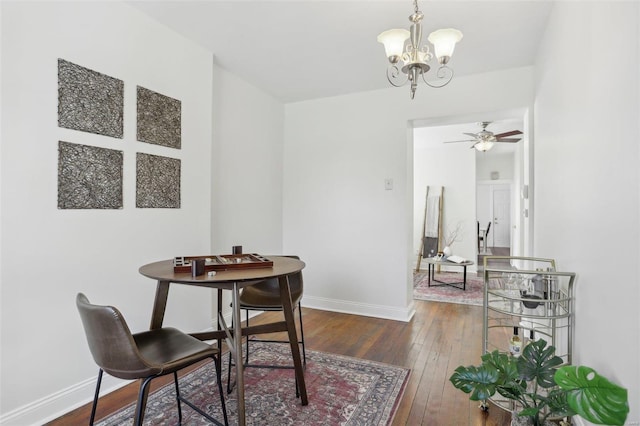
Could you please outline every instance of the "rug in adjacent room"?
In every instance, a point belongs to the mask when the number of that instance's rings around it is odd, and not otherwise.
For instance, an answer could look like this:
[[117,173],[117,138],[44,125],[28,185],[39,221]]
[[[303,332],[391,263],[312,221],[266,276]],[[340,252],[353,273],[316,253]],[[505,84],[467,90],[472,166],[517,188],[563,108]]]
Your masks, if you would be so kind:
[[[466,290],[464,290],[445,285],[433,286],[429,287],[427,273],[425,270],[414,274],[414,289],[413,293],[414,299],[452,303],[483,306],[483,279],[479,277],[474,273],[468,273],[467,276]],[[463,273],[435,273],[435,279],[450,283],[463,281]]]
[[[305,375],[309,405],[303,407],[295,395],[294,370],[287,369],[245,368],[245,382],[246,420],[248,425],[384,425],[391,423],[407,382],[410,370],[402,367],[316,351],[306,350],[307,361]],[[200,407],[207,406],[207,411],[215,418],[223,420],[213,366],[208,362],[180,379],[180,390],[182,395]],[[175,425],[179,423],[173,382],[150,395],[145,414],[144,425]],[[291,353],[289,345],[256,343],[251,344],[251,363],[291,365]],[[131,405],[99,422],[98,426],[112,426],[132,423],[135,406]],[[208,425],[207,421],[183,403],[183,425]],[[226,399],[230,424],[237,424],[237,403],[235,390]],[[223,387],[226,394],[227,354],[223,358]]]

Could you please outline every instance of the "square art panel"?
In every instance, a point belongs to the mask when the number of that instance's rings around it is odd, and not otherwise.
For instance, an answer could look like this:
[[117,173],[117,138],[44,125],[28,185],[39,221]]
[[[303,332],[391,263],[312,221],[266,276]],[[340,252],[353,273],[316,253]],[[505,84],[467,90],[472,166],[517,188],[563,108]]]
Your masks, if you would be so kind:
[[181,103],[180,101],[138,86],[137,89],[137,140],[143,142],[179,149],[181,148]]
[[119,138],[123,138],[123,120],[124,86],[123,81],[58,58],[58,123],[59,127]]
[[141,153],[137,153],[136,164],[136,207],[141,208],[180,208],[180,195],[181,161],[178,159]]
[[123,152],[116,150],[59,141],[58,180],[58,209],[121,209],[123,205]]

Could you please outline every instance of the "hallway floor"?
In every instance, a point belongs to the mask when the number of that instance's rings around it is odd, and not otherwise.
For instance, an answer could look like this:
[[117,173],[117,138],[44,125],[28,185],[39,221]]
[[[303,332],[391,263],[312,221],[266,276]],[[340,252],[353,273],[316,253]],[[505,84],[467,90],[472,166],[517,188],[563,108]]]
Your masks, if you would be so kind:
[[[510,256],[510,247],[490,247],[491,256]],[[487,255],[478,254],[477,258],[478,272],[478,276],[482,276],[481,275],[484,269],[484,259]],[[503,261],[492,261],[488,263],[491,266],[499,266],[505,268],[511,268],[511,265]]]

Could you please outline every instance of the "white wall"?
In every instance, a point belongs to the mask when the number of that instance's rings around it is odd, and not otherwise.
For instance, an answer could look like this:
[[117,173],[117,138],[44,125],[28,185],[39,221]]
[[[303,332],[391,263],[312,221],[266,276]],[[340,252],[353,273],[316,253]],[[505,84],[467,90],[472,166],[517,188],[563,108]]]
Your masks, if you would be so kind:
[[[285,105],[284,196],[284,250],[298,253],[307,261],[304,305],[405,320],[411,316],[411,265],[413,261],[413,173],[411,121],[427,117],[434,118],[529,106],[532,99],[532,76],[530,67],[454,79],[450,85],[440,90],[420,86],[413,102],[409,98],[408,88],[395,88]],[[384,188],[384,178],[393,178],[394,189],[389,191]]]
[[245,252],[268,254],[282,254],[282,194],[284,115],[284,105],[271,96],[248,84],[234,75],[216,66],[214,71],[214,102],[213,195],[213,248],[215,253],[230,253],[232,245],[242,245]]
[[493,179],[491,175],[492,172],[498,172],[498,179],[503,180],[514,180],[514,166],[515,162],[514,153],[504,153],[488,156],[484,153],[478,152],[476,155],[476,179],[480,181],[487,181]]
[[639,5],[635,2],[556,2],[541,47],[536,69],[535,134],[536,219],[535,254],[558,259],[560,268],[578,273],[576,288],[575,342],[576,362],[590,366],[628,389],[631,409],[627,425],[640,422],[640,331],[638,304],[640,300],[639,271],[639,178],[638,171],[640,131],[638,127],[639,108]]
[[[213,79],[213,103],[214,107],[212,173],[212,253],[230,253],[233,245],[242,245],[244,253],[279,254],[298,254],[282,252],[282,217],[283,199],[282,194],[284,115],[284,104],[218,66],[214,66]],[[223,292],[223,309],[230,319],[230,293]]]
[[[34,424],[91,399],[97,368],[90,356],[75,304],[76,292],[84,291],[93,302],[119,306],[134,331],[148,328],[156,283],[137,273],[142,264],[187,253],[205,253],[210,250],[211,200],[212,55],[159,25],[128,5],[112,2],[21,2],[2,2],[2,122],[1,275],[2,295],[1,318],[1,396],[2,424]],[[57,61],[59,57],[125,81],[124,139],[116,139],[57,127]],[[124,208],[120,210],[57,210],[57,148],[59,140],[124,150]],[[182,163],[181,209],[136,209],[135,204],[135,152],[144,152],[180,158]],[[137,84],[182,101],[182,150],[178,150],[136,142],[135,93]],[[165,322],[185,329],[202,330],[211,326],[210,302],[201,289],[176,288],[172,290]]]

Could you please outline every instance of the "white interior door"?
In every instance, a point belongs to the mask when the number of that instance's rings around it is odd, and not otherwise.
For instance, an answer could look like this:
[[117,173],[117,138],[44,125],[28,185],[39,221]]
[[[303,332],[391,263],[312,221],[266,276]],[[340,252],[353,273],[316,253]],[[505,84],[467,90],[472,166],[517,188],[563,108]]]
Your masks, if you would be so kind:
[[492,247],[510,247],[511,239],[511,191],[509,185],[496,185],[492,187],[493,213],[492,228],[489,236],[489,240]]

